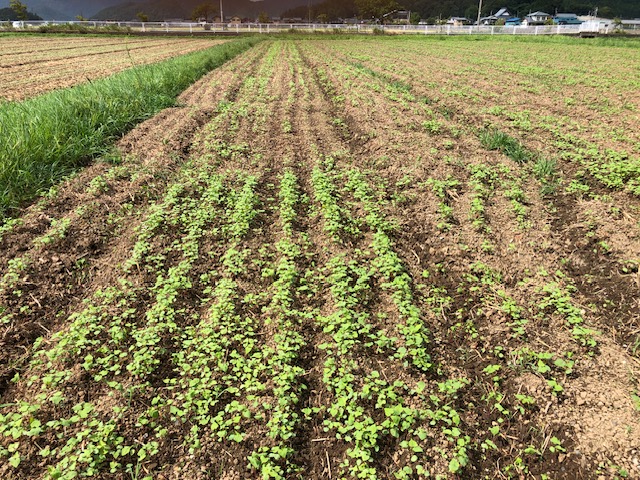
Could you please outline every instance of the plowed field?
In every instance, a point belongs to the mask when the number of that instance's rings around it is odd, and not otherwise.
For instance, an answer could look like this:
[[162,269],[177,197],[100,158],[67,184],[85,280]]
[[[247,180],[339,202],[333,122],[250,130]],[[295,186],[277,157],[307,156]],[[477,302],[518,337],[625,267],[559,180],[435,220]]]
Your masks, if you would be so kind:
[[222,40],[181,38],[133,38],[112,36],[98,37],[9,36],[8,36],[0,36],[0,99],[17,101],[60,88],[66,88],[110,75],[131,67],[153,63],[222,43]]
[[[637,47],[594,47],[578,43],[397,39],[267,40],[205,77],[182,95],[179,105],[143,123],[119,142],[120,156],[94,164],[38,202],[0,232],[0,473],[5,478],[148,478],[171,479],[539,478],[568,479],[640,477],[640,273],[640,133]],[[606,60],[606,72],[593,63],[594,54]]]

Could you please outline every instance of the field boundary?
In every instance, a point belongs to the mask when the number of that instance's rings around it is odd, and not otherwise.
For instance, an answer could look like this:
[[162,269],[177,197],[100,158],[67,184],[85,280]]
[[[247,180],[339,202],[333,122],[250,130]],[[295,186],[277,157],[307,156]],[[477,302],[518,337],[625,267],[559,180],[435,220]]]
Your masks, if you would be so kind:
[[[298,23],[283,23],[265,24],[253,23],[233,24],[186,22],[127,22],[105,21],[17,21],[10,23],[8,30],[29,31],[44,28],[69,26],[70,31],[81,29],[102,30],[112,34],[122,29],[133,33],[156,34],[225,35],[245,33],[256,33],[260,34],[279,33],[292,30],[303,33],[328,32],[363,34],[374,34],[382,32],[396,34],[454,35],[578,35],[585,31],[582,25],[503,26],[478,26],[426,25],[394,25],[348,24]],[[610,34],[615,31],[608,26],[599,28],[598,34]],[[638,30],[624,30],[624,34],[640,34]]]
[[244,39],[214,46],[210,49],[179,56],[159,63],[134,67],[111,76],[65,89],[57,90],[20,102],[7,102],[0,109],[0,182],[0,223],[25,201],[46,190],[62,178],[70,174],[93,158],[107,151],[111,142],[134,126],[163,109],[173,105],[176,97],[187,87],[208,72],[220,66],[257,43],[257,39]]

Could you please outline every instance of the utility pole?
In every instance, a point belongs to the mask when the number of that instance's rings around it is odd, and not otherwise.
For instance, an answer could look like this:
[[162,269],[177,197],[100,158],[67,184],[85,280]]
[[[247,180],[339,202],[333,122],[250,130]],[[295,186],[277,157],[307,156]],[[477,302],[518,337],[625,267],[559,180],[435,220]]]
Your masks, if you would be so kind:
[[224,22],[223,5],[223,0],[220,0],[220,14],[221,22],[224,26]]
[[483,0],[479,0],[479,5],[478,10],[477,21],[478,31],[480,31],[480,23],[482,4]]
[[308,24],[311,24],[311,0],[308,0]]

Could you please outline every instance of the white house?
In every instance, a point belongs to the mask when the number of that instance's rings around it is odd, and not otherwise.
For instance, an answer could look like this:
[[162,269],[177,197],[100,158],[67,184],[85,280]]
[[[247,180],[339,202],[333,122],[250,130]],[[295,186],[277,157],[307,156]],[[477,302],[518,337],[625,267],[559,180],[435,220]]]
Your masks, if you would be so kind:
[[621,20],[623,28],[628,29],[636,30],[640,30],[640,19],[635,19],[631,20]]
[[526,15],[523,21],[523,25],[527,26],[536,25],[544,25],[548,21],[553,18],[553,16],[544,12],[538,11],[533,13]]
[[451,17],[445,22],[449,25],[458,26],[468,25],[472,23],[473,22],[469,19],[465,17]]

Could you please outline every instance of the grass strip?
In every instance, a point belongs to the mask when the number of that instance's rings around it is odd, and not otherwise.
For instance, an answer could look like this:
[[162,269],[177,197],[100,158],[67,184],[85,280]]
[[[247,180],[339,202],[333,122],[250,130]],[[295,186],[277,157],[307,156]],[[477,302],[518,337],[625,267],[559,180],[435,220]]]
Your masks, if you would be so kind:
[[487,129],[480,132],[479,137],[483,146],[489,150],[499,150],[516,162],[521,164],[529,161],[534,155],[521,143],[516,139],[505,133],[496,129]]
[[71,88],[52,92],[23,102],[0,103],[0,223],[13,214],[20,205],[51,186],[95,157],[106,152],[113,140],[155,113],[174,104],[177,96],[200,77],[258,43],[258,37],[229,42],[155,64],[133,68],[109,77]]

